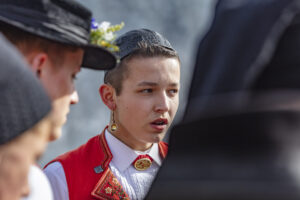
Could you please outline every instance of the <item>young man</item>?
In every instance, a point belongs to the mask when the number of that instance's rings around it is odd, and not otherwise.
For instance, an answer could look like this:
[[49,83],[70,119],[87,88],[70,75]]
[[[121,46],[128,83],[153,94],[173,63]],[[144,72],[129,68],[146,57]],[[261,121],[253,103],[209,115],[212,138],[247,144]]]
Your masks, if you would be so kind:
[[53,108],[53,112],[56,128],[52,135],[53,140],[61,136],[61,126],[65,123],[69,109],[70,104],[77,104],[78,98],[74,83],[74,79],[79,71],[81,66],[96,69],[109,69],[115,66],[116,60],[112,54],[100,47],[88,44],[91,19],[91,12],[74,1],[62,0],[43,1],[37,0],[26,1],[12,0],[0,0],[0,31],[19,49],[34,72],[38,76],[52,100]]
[[167,153],[167,145],[162,141],[177,111],[179,100],[178,94],[180,85],[180,62],[177,53],[166,39],[156,32],[145,29],[141,29],[128,32],[118,38],[116,42],[120,49],[118,53],[122,62],[114,69],[107,72],[104,79],[104,83],[99,90],[103,102],[111,111],[111,118],[109,126],[105,128],[101,134],[96,136],[80,147],[57,158],[47,165],[45,171],[53,187],[55,199],[73,200],[86,199],[143,199],[147,192],[161,164]]
[[25,64],[22,57],[12,45],[7,42],[0,33],[0,96],[0,162],[0,200],[18,200],[23,196],[28,194],[28,183],[27,178],[30,165],[36,162],[37,158],[42,154],[49,140],[53,124],[52,119],[49,115],[51,108],[51,102],[43,87],[38,80]]

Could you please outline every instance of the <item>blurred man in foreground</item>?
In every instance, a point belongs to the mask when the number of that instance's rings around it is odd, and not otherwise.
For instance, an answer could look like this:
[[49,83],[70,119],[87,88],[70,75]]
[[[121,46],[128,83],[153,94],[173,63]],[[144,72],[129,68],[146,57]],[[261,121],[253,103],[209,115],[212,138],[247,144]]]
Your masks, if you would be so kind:
[[20,197],[28,195],[29,191],[28,184],[28,174],[30,165],[34,164],[44,151],[52,132],[53,126],[53,121],[50,115],[51,107],[51,103],[49,98],[39,81],[28,68],[22,57],[12,45],[7,42],[0,33],[0,63],[0,142],[0,200],[19,200]]
[[62,128],[67,119],[67,115],[71,104],[76,104],[79,100],[78,96],[74,83],[77,74],[80,70],[81,66],[94,69],[110,69],[114,67],[116,63],[116,58],[108,51],[100,47],[89,44],[89,36],[91,20],[91,12],[87,9],[75,1],[61,0],[42,1],[38,0],[25,1],[19,0],[0,0],[0,30],[20,51],[25,57],[25,59],[28,63],[30,68],[39,79],[45,88],[52,101],[53,110],[51,114],[53,116],[55,129],[52,132],[50,140],[54,140],[60,137]]
[[300,5],[298,0],[272,0],[268,1],[250,0],[237,1],[227,0],[220,0],[217,5],[212,26],[200,44],[186,112],[183,121],[172,129],[170,140],[170,152],[149,194],[148,199],[180,199],[245,200],[295,200],[300,198],[299,164],[300,140],[300,89],[299,53],[300,47]]

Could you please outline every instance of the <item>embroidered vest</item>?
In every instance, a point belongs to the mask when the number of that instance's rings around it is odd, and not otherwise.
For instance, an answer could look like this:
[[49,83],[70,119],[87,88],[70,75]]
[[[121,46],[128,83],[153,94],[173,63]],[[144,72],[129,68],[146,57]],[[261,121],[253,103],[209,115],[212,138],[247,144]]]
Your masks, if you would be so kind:
[[[61,155],[50,162],[44,167],[46,168],[49,164],[57,161],[61,163],[64,169],[68,187],[69,195],[69,200],[91,200],[95,199],[108,200],[113,200],[130,199],[118,181],[109,168],[109,164],[112,159],[112,155],[105,139],[104,130],[101,134],[92,138],[86,143],[76,149]],[[166,143],[160,142],[158,146],[162,158],[165,158],[167,153],[168,147]]]

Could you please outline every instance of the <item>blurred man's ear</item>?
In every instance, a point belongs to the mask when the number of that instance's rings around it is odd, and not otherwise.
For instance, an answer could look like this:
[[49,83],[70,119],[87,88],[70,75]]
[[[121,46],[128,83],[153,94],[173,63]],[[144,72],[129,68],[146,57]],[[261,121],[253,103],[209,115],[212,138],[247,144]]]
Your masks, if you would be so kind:
[[33,53],[26,55],[26,59],[32,70],[36,75],[40,78],[41,73],[48,59],[48,55],[47,54],[42,52],[36,53],[33,52]]
[[107,84],[102,84],[104,85],[101,85],[99,89],[99,93],[104,104],[111,110],[115,110],[116,106],[114,97],[115,91],[115,90],[111,85]]

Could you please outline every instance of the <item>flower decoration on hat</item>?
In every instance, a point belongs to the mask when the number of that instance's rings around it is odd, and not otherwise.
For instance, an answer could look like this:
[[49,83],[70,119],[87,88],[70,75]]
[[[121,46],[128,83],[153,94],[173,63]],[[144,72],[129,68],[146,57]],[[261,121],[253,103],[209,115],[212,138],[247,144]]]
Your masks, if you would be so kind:
[[121,24],[114,25],[110,25],[110,22],[105,21],[100,24],[97,23],[93,17],[91,24],[91,29],[90,40],[91,44],[93,44],[101,46],[113,52],[119,51],[119,48],[116,44],[115,46],[114,40],[116,39],[116,35],[115,32],[121,30],[124,26],[124,22],[119,23]]

